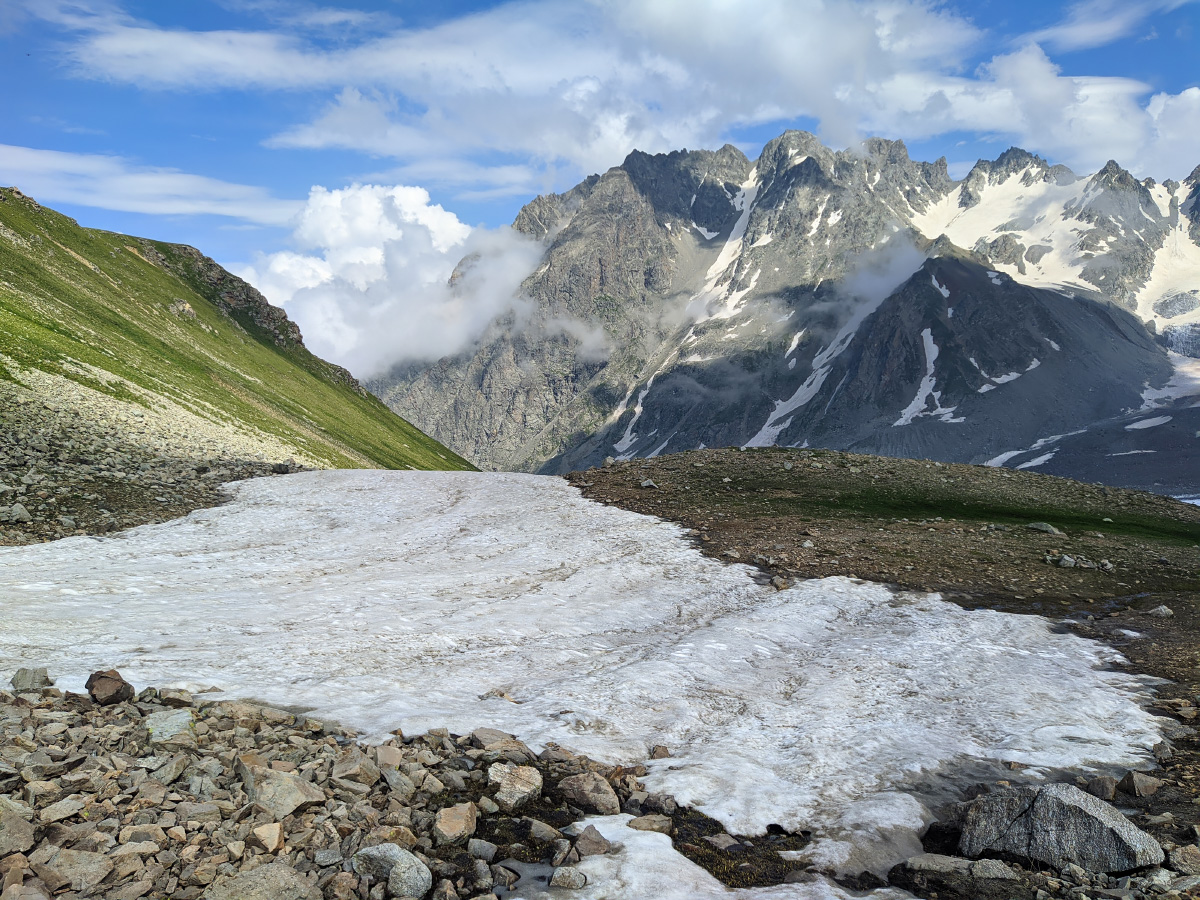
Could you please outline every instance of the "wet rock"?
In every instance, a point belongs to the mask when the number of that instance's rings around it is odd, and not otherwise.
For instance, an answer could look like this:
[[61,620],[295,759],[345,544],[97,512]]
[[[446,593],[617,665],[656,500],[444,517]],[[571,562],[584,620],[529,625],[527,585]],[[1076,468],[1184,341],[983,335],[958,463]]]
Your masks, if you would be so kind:
[[604,778],[597,774],[589,772],[564,778],[559,784],[559,790],[568,801],[584,809],[592,810],[603,815],[612,815],[620,812],[620,803],[614,790]]
[[488,784],[497,787],[493,799],[502,810],[510,813],[519,809],[529,802],[540,796],[543,784],[542,776],[536,768],[525,766],[516,766],[497,762],[488,768]]
[[1164,857],[1162,849],[1154,839],[1134,826],[1113,807],[1071,785],[1053,785],[1003,788],[977,798],[967,808],[958,849],[964,856],[975,857],[987,852],[1010,853],[1043,862],[1060,869],[1072,863],[1094,872],[1117,872],[1160,863]]
[[401,856],[397,859],[388,876],[387,885],[389,894],[393,897],[409,897],[422,898],[431,888],[433,883],[431,870],[412,854],[407,851],[401,851]]
[[93,673],[88,679],[85,686],[92,700],[100,705],[111,705],[132,700],[135,693],[133,686],[124,680],[116,670],[107,670]]
[[275,862],[214,883],[204,894],[206,900],[322,900],[321,892],[289,866],[280,862]]

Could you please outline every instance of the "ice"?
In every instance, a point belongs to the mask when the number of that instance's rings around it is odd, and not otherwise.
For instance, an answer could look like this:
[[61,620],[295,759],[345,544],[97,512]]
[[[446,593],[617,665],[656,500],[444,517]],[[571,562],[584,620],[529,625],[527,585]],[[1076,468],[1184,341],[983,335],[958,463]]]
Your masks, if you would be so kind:
[[1125,430],[1143,430],[1159,426],[1167,423],[1171,421],[1173,417],[1168,415],[1164,415],[1141,420],[1129,424],[1125,426]]
[[[65,689],[80,690],[89,671],[114,666],[138,686],[187,680],[272,704],[304,707],[380,738],[396,726],[411,734],[441,725],[461,734],[483,724],[509,731],[537,747],[551,741],[614,763],[645,763],[649,745],[665,743],[673,758],[649,763],[649,789],[671,792],[742,834],[761,833],[769,823],[815,831],[815,858],[895,861],[884,839],[899,829],[919,829],[928,816],[909,786],[918,779],[951,787],[955,773],[989,759],[1033,767],[1138,766],[1159,739],[1157,721],[1142,708],[1148,686],[1113,667],[1120,657],[1100,644],[1057,632],[1042,618],[959,608],[934,596],[895,594],[882,586],[841,578],[807,581],[778,592],[755,583],[746,567],[722,565],[699,554],[675,525],[585,500],[562,479],[514,474],[350,471],[308,473],[241,483],[233,503],[107,538],[78,537],[0,552],[0,672],[45,664]],[[488,694],[500,688],[516,702]]]
[[[936,391],[935,363],[939,353],[939,349],[933,339],[931,329],[927,328],[922,330],[922,335],[926,364],[926,372],[918,389],[917,394],[907,407],[902,411],[897,421],[893,423],[893,427],[910,425],[915,418],[923,416],[933,416],[944,422],[951,423],[961,423],[965,421],[965,417],[953,417],[956,407],[944,408],[940,406],[940,392]],[[927,409],[930,399],[933,403],[933,409]],[[937,286],[936,276],[933,283]]]
[[[1167,296],[1178,293],[1185,293],[1200,286],[1200,247],[1192,239],[1189,233],[1190,220],[1184,215],[1176,215],[1176,222],[1167,235],[1161,247],[1156,251],[1149,279],[1137,294],[1138,305],[1137,312],[1144,319],[1154,319],[1159,325],[1193,322],[1200,322],[1200,307],[1170,318],[1161,315],[1154,310],[1155,303]],[[1175,193],[1181,204],[1185,201],[1189,190],[1188,186],[1182,184]]]

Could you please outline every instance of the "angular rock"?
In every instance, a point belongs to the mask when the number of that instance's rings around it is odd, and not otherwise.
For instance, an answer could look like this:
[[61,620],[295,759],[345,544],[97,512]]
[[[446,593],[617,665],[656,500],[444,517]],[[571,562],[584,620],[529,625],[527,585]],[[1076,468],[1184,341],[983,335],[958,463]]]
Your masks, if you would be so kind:
[[422,898],[432,887],[432,874],[427,866],[409,852],[401,850],[401,857],[397,859],[388,876],[388,893],[393,897],[407,897]]
[[416,786],[408,776],[394,768],[383,768],[382,775],[392,793],[402,802],[409,800],[416,793]]
[[16,693],[36,692],[53,686],[54,681],[49,678],[47,668],[43,667],[36,668],[21,668],[11,677],[10,684]]
[[1200,875],[1200,847],[1193,844],[1176,847],[1170,851],[1169,858],[1171,868],[1175,871],[1185,875],[1194,876]]
[[34,846],[35,839],[35,827],[19,815],[6,809],[0,809],[0,859],[13,853],[24,853]]
[[265,808],[278,820],[294,813],[325,802],[325,793],[319,787],[295,775],[270,769],[257,754],[250,753],[239,756],[235,768],[249,799]]
[[589,825],[577,836],[574,847],[581,857],[608,854],[613,849],[611,844],[593,825]]
[[598,774],[589,772],[567,777],[558,784],[559,789],[567,801],[581,808],[594,811],[604,815],[612,815],[620,812],[620,804],[615,792],[609,783]]
[[542,821],[528,817],[523,817],[522,822],[528,826],[530,839],[539,844],[547,844],[563,838],[562,833]]
[[1163,783],[1161,780],[1137,771],[1128,771],[1118,784],[1117,789],[1129,795],[1141,798],[1151,796],[1156,793]]
[[467,849],[470,856],[488,863],[492,862],[498,850],[497,845],[482,839],[472,838],[468,841]]
[[381,773],[379,767],[356,747],[352,747],[341,753],[333,768],[332,777],[342,779],[370,787],[378,781]]
[[1161,863],[1164,857],[1161,847],[1151,836],[1138,829],[1113,807],[1070,784],[1003,788],[977,798],[966,810],[958,849],[963,856],[976,857],[986,852],[1009,853],[1043,862],[1059,870],[1072,863],[1094,872],[1119,872]]
[[124,680],[117,670],[106,670],[93,673],[88,678],[85,686],[92,700],[100,705],[111,705],[132,700],[135,694],[133,686]]
[[222,819],[221,808],[215,802],[181,802],[176,809],[176,814],[179,822],[220,823]]
[[44,864],[33,863],[33,869],[55,893],[66,887],[79,892],[91,892],[114,868],[113,862],[103,854],[99,853],[66,849],[58,849]]
[[268,853],[278,853],[284,849],[284,834],[282,826],[276,822],[258,826],[252,829],[247,839],[247,845],[258,847]]
[[1117,779],[1111,776],[1098,776],[1091,779],[1087,784],[1086,792],[1104,801],[1109,802],[1113,800],[1117,789],[1118,783]]
[[148,730],[150,745],[179,748],[195,748],[197,744],[194,730],[194,717],[190,709],[176,709],[157,712],[146,717],[142,724]]
[[475,833],[477,822],[477,810],[474,804],[468,802],[439,810],[435,817],[432,831],[435,839],[439,845],[458,843],[465,840]]
[[703,837],[703,840],[720,850],[728,850],[743,847],[742,843],[727,833],[720,833],[720,834]]
[[519,809],[527,803],[539,797],[543,786],[542,776],[536,768],[528,766],[515,766],[504,763],[496,763],[488,768],[488,784],[497,788],[493,798],[497,805],[503,810],[510,813]]
[[75,815],[84,809],[86,804],[82,800],[74,799],[64,799],[48,806],[39,813],[39,819],[43,825],[61,821]]
[[204,893],[205,900],[322,900],[322,893],[289,866],[280,862],[275,862],[214,883]]

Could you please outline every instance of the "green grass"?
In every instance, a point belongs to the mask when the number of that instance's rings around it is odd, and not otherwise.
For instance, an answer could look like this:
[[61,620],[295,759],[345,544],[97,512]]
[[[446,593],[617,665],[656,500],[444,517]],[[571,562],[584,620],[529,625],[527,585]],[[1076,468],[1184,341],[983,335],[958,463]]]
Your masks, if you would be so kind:
[[[226,315],[214,301],[212,289],[198,278],[178,275],[142,258],[140,241],[123,235],[81,228],[70,219],[5,189],[0,194],[0,353],[20,366],[64,376],[121,400],[140,402],[136,392],[104,376],[108,373],[214,420],[244,424],[278,438],[328,466],[436,469],[473,469],[472,465],[391,412],[374,396],[363,396],[338,379],[335,369],[300,346],[280,346],[245,315]],[[181,257],[173,245],[155,244],[156,249],[174,263]],[[17,381],[19,370],[0,364],[0,381]],[[196,316],[176,315],[170,307],[182,299]]]

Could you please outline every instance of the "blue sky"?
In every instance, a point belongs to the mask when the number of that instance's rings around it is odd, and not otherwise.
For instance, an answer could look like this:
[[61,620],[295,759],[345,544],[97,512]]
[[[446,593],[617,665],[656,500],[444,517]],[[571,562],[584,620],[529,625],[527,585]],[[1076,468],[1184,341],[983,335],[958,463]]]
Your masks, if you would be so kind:
[[626,153],[739,144],[750,156],[787,127],[811,129],[839,148],[873,134],[905,140],[915,158],[947,157],[955,175],[1015,144],[1086,173],[1113,157],[1140,176],[1184,178],[1200,161],[1200,3],[1187,0],[1095,0],[1088,2],[874,0],[527,0],[523,2],[349,2],[336,6],[286,0],[0,0],[0,77],[5,85],[0,118],[0,179],[93,226],[193,244],[253,279],[276,301],[358,265],[414,265],[435,282],[474,232],[492,233],[538,192],[567,189],[586,175],[619,163]]

